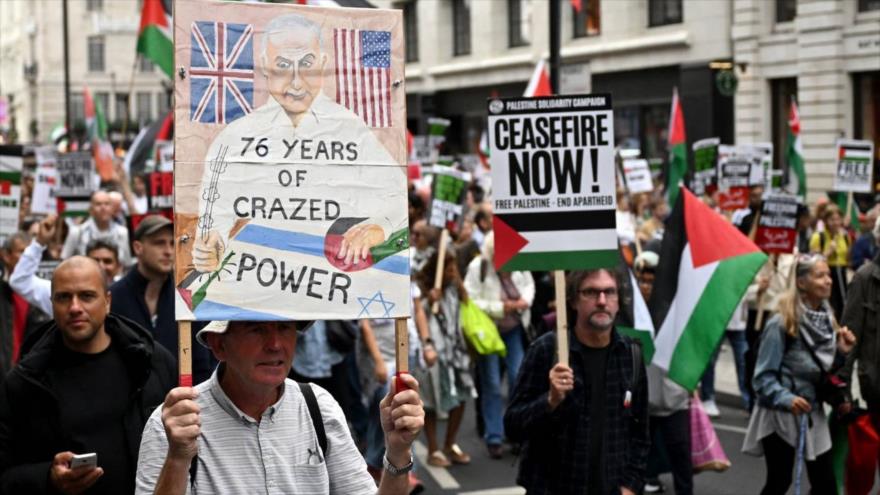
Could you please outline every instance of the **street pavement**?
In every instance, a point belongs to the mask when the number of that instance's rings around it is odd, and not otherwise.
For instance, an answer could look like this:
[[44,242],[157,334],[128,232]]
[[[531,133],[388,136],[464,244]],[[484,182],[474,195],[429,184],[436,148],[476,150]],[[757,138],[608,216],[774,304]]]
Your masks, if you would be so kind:
[[[694,475],[695,495],[747,495],[759,493],[765,480],[765,468],[763,458],[745,455],[740,452],[749,417],[741,406],[732,355],[725,343],[720,354],[716,369],[716,386],[721,417],[713,420],[717,434],[731,462],[731,467],[723,473],[707,472]],[[506,450],[502,460],[490,459],[482,441],[477,435],[473,401],[467,404],[465,418],[458,439],[459,445],[472,456],[471,464],[463,466],[453,466],[447,469],[431,467],[426,464],[427,452],[423,435],[414,447],[418,460],[418,474],[425,486],[427,494],[496,495],[520,495],[526,492],[515,484],[518,458]],[[674,493],[671,476],[665,475],[660,478],[666,487],[666,494]],[[438,422],[438,437],[442,438],[445,431],[445,422]],[[809,483],[804,472],[802,484],[804,493],[808,493]]]

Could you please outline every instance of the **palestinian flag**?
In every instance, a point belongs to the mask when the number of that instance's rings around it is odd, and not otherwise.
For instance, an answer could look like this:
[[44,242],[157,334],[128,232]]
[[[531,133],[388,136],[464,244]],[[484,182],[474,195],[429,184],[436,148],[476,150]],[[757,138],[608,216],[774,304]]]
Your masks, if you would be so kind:
[[687,170],[687,156],[685,126],[684,119],[678,94],[677,88],[674,88],[673,97],[670,115],[670,122],[668,134],[669,164],[667,174],[666,188],[668,204],[675,205],[679,189],[679,183],[684,180]]
[[532,76],[523,95],[525,97],[553,96],[553,92],[549,75],[546,66],[545,61],[542,59],[537,63]]
[[657,268],[650,306],[657,334],[654,341],[655,349],[652,363],[667,371],[669,378],[689,390],[694,390],[723,335],[728,321],[757,272],[768,258],[757,246],[722,217],[703,203],[686,188],[681,187],[677,201],[668,219],[660,253],[661,262]]
[[383,260],[409,248],[409,232],[408,228],[401,229],[391,234],[387,240],[369,249],[368,255],[365,260],[360,260],[360,255],[356,256],[357,263],[346,263],[345,258],[341,259],[337,257],[341,247],[344,236],[349,230],[368,218],[339,218],[330,227],[324,239],[323,253],[327,261],[336,268],[345,272],[353,272],[369,268]]
[[800,137],[800,124],[799,113],[796,101],[792,98],[789,115],[789,124],[786,143],[786,159],[788,172],[786,189],[792,194],[805,198],[807,193],[805,166],[804,164],[802,144]]
[[173,139],[173,113],[169,110],[162,120],[157,120],[147,127],[143,127],[134,140],[126,153],[124,160],[123,167],[127,174],[131,177],[135,175],[140,175],[146,172],[146,161],[156,155],[155,145],[157,141],[169,141]]
[[168,77],[173,79],[173,73],[174,57],[172,35],[171,0],[144,0],[143,5],[137,43],[137,52],[152,61],[162,69]]
[[56,202],[57,214],[63,217],[85,217],[89,216],[90,203],[90,199],[87,195],[86,197],[68,198],[56,198]]
[[643,351],[643,355],[646,366],[650,364],[655,352],[654,341],[655,329],[648,307],[639,289],[637,281],[631,270],[627,270],[629,275],[632,292],[632,304],[633,316],[632,325],[617,325],[616,328],[622,334],[637,340],[641,343]]
[[95,163],[96,169],[100,175],[102,180],[107,181],[112,180],[113,170],[113,149],[108,140],[107,135],[107,123],[100,102],[93,98],[88,87],[85,87],[83,92],[84,104],[84,112],[88,139]]

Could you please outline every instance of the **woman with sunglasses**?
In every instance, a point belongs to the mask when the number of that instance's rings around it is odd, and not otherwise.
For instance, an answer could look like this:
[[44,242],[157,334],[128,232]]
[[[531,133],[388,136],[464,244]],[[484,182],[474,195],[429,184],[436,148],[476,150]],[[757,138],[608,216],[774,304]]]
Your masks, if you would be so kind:
[[[831,294],[831,272],[825,258],[820,255],[803,255],[798,258],[795,267],[795,285],[779,301],[778,312],[767,324],[762,333],[753,383],[758,402],[752,413],[743,448],[745,454],[764,455],[767,468],[767,479],[761,495],[786,493],[792,481],[792,472],[798,457],[799,440],[804,439],[803,455],[812,493],[836,493],[831,454],[831,438],[822,402],[829,399],[817,393],[826,377],[839,369],[855,343],[855,336],[845,327],[838,328],[828,301]],[[806,416],[806,429],[802,431],[803,417]]]

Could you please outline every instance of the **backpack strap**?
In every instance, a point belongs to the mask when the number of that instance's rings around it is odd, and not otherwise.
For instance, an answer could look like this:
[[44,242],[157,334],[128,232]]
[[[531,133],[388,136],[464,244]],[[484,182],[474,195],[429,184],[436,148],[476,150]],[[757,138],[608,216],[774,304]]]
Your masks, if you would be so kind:
[[320,409],[314,392],[310,384],[306,383],[297,382],[306,402],[311,420],[317,436],[319,445],[325,457],[325,459],[328,451],[327,438]]
[[631,387],[635,390],[638,385],[641,378],[641,367],[639,364],[643,359],[641,343],[634,340],[630,344],[630,350],[631,352],[633,365]]

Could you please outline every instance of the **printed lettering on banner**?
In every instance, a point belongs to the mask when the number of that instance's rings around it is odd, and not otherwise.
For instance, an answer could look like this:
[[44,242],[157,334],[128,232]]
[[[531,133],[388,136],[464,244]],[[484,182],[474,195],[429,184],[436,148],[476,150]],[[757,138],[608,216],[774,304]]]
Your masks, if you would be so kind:
[[861,140],[839,139],[836,144],[837,152],[836,172],[833,183],[833,190],[844,192],[869,193],[873,191],[874,143],[868,140]]
[[[175,79],[174,211],[177,248],[175,277],[177,320],[268,320],[390,318],[409,316],[410,296],[406,175],[407,152],[402,19],[400,11],[218,2],[178,2],[175,12],[175,66],[184,68],[187,77]],[[160,198],[167,198],[164,175],[157,183]]]
[[615,217],[616,207],[614,141],[614,126],[611,96],[605,94],[528,98],[490,99],[488,103],[488,127],[493,194],[496,268],[507,271],[580,269],[615,265],[618,259]]
[[648,161],[644,159],[628,159],[623,161],[624,174],[628,190],[632,194],[653,191],[654,187]]
[[432,190],[431,207],[429,217],[429,224],[441,229],[446,229],[454,233],[459,231],[464,217],[464,206],[468,185],[471,179],[471,173],[460,171],[448,166],[438,166],[431,167],[432,177]]
[[95,172],[94,162],[91,153],[86,151],[63,153],[57,158],[58,185],[55,196],[64,198],[81,197],[89,197],[94,190],[94,184],[93,175]]
[[800,200],[797,196],[784,194],[769,194],[764,198],[754,242],[766,253],[792,253],[796,243],[797,233],[798,211]]

